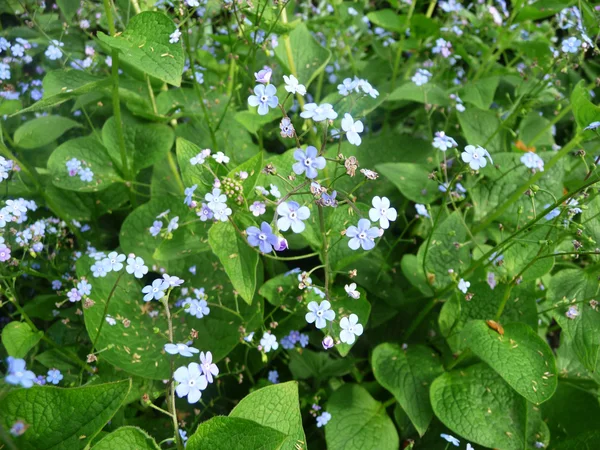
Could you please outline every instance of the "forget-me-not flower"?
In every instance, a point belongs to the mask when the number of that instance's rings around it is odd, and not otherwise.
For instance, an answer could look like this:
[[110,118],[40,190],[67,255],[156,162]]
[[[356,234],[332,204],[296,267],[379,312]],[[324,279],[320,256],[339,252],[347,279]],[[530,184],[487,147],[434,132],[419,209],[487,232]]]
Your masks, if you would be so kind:
[[340,321],[340,326],[342,330],[340,333],[340,338],[341,342],[351,345],[355,342],[356,336],[362,335],[363,331],[363,326],[358,323],[358,316],[355,314],[350,314],[350,317],[343,317]]
[[375,247],[374,239],[379,236],[379,229],[376,227],[371,227],[371,222],[367,219],[360,219],[357,226],[350,226],[346,231],[346,236],[350,238],[348,245],[352,250],[356,250],[361,247],[365,250],[370,250]]
[[265,115],[269,112],[269,108],[276,108],[278,104],[278,98],[276,95],[277,91],[274,85],[264,85],[260,84],[255,86],[254,91],[254,95],[248,96],[248,105],[255,107],[259,107],[257,111],[259,115]]
[[346,132],[346,136],[349,142],[354,145],[359,146],[361,143],[361,138],[359,134],[364,131],[364,127],[361,121],[355,121],[350,114],[346,113],[343,118],[341,124],[342,130]]
[[173,379],[179,383],[176,388],[176,392],[179,398],[187,396],[188,403],[193,404],[199,401],[201,397],[201,391],[205,389],[208,385],[208,381],[204,375],[202,375],[200,365],[196,363],[190,363],[187,367],[185,366],[180,367],[173,373]]
[[337,113],[333,110],[333,106],[329,103],[325,103],[318,105],[315,103],[308,103],[304,105],[303,112],[299,115],[303,118],[308,119],[312,119],[316,122],[328,120],[333,120],[337,118]]
[[266,253],[270,253],[273,249],[273,247],[277,245],[279,241],[276,235],[272,231],[271,226],[266,222],[262,222],[260,229],[254,226],[252,226],[246,229],[246,233],[248,237],[248,242],[251,246],[256,247],[258,246],[261,252]]
[[50,369],[47,373],[46,381],[55,385],[57,385],[63,378],[64,377],[58,369]]
[[172,355],[176,355],[178,354],[185,357],[192,357],[194,353],[199,353],[199,350],[193,347],[188,346],[187,344],[179,343],[176,344],[172,343],[168,343],[163,346],[166,352]]
[[219,372],[217,365],[212,362],[212,353],[209,351],[205,353],[203,352],[200,353],[201,368],[203,373],[206,377],[208,382],[211,383],[213,382],[213,376],[218,376]]
[[276,336],[272,334],[269,332],[264,332],[263,336],[260,341],[260,345],[266,354],[272,350],[277,350],[279,346],[279,344],[277,341]]
[[316,178],[318,174],[318,170],[322,170],[326,166],[326,161],[324,157],[318,155],[317,149],[313,146],[308,146],[304,152],[302,149],[296,149],[293,155],[297,162],[293,164],[292,169],[297,175],[301,175],[302,173],[306,173],[307,178],[312,179]]
[[142,299],[147,302],[153,300],[158,300],[165,296],[165,292],[164,291],[169,288],[169,283],[163,279],[159,278],[154,280],[151,285],[146,286],[142,289],[142,293],[146,294]]
[[145,275],[147,274],[149,269],[145,264],[144,260],[140,257],[130,257],[127,259],[127,263],[126,270],[128,274],[133,274],[135,278],[141,279]]
[[380,227],[384,229],[388,229],[390,221],[394,222],[397,218],[397,212],[395,208],[391,207],[389,199],[387,197],[383,197],[375,196],[372,200],[372,206],[374,207],[369,210],[369,218],[374,222],[380,221]]
[[310,211],[308,207],[304,206],[301,207],[296,201],[289,201],[280,204],[277,208],[277,212],[280,216],[277,222],[278,228],[282,231],[287,231],[291,226],[293,233],[300,233],[304,231],[305,225],[303,221],[308,219],[310,216]]
[[305,316],[306,321],[309,323],[315,323],[316,328],[321,329],[325,328],[327,321],[333,321],[335,317],[335,312],[331,308],[331,304],[328,300],[324,300],[319,304],[315,301],[311,301],[307,306],[309,311]]

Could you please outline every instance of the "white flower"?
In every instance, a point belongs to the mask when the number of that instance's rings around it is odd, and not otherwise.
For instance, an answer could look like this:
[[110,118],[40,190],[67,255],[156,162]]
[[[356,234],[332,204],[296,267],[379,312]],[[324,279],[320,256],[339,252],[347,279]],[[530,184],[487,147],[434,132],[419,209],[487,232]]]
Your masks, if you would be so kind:
[[361,137],[358,135],[364,131],[364,127],[361,121],[355,121],[350,114],[346,113],[343,118],[341,122],[342,129],[346,132],[347,140],[352,144],[358,146],[361,144]]
[[200,353],[201,368],[209,383],[213,383],[213,376],[217,376],[219,374],[219,370],[216,364],[212,363],[212,354],[209,350],[206,354],[203,352]]
[[424,69],[417,69],[417,71],[415,74],[411,79],[417,86],[421,86],[429,82],[430,79],[433,75],[428,70]]
[[180,42],[179,41],[179,39],[182,34],[179,29],[177,29],[170,35],[170,40],[168,41],[172,44]]
[[470,286],[471,285],[470,282],[466,281],[465,280],[461,278],[458,284],[458,289],[465,294],[467,293],[468,289]]
[[333,120],[337,117],[337,113],[333,110],[333,106],[329,103],[325,103],[318,105],[315,103],[306,103],[303,112],[299,115],[303,118],[308,119],[312,118],[316,122],[328,120]]
[[299,82],[294,75],[287,76],[285,74],[283,77],[286,84],[284,89],[291,94],[298,94],[302,96],[306,95],[306,86],[299,84]]
[[461,154],[461,158],[463,162],[468,163],[472,170],[478,170],[486,166],[487,162],[486,158],[487,156],[492,164],[491,157],[487,151],[487,150],[479,146],[467,145],[464,150]]
[[260,344],[265,352],[266,353],[270,352],[272,350],[277,350],[279,346],[279,344],[277,341],[276,336],[275,336],[268,332],[265,332],[262,337],[260,341]]
[[211,155],[211,150],[209,149],[204,149],[199,153],[195,156],[190,159],[190,163],[193,165],[202,164],[204,164],[206,158]]
[[330,321],[334,320],[335,316],[335,312],[331,308],[331,304],[328,300],[324,300],[319,304],[315,301],[311,301],[308,305],[309,312],[305,316],[306,321],[309,323],[314,323],[318,329],[323,329],[326,325],[326,321]]
[[149,269],[145,264],[143,259],[140,257],[129,257],[127,260],[126,272],[130,274],[134,274],[134,277],[140,279],[146,274],[147,274]]
[[415,204],[415,208],[418,215],[420,216],[429,218],[430,217],[428,212],[426,206],[422,204]]
[[220,151],[215,154],[212,155],[212,158],[216,160],[219,163],[224,164],[222,163],[226,164],[230,162],[230,158],[223,153],[223,152]]
[[433,147],[445,152],[446,151],[451,148],[457,147],[458,145],[456,141],[451,137],[446,135],[443,131],[435,132],[435,137],[432,143]]
[[345,291],[347,292],[348,296],[354,299],[356,299],[360,298],[360,292],[356,290],[357,285],[355,284],[357,283],[352,283],[348,285],[345,285]]
[[346,96],[353,92],[356,89],[358,85],[358,81],[350,78],[347,78],[342,81],[342,83],[337,86],[338,91],[340,95]]
[[221,190],[215,188],[212,192],[205,195],[205,199],[208,203],[207,204],[208,208],[214,212],[220,209],[226,208],[226,202],[227,198],[225,194],[221,194]]
[[165,351],[170,354],[174,355],[178,354],[185,357],[192,357],[194,353],[199,353],[199,350],[193,347],[189,347],[188,345],[181,343],[174,344],[172,343],[168,343],[164,345]]
[[440,436],[448,442],[454,445],[455,446],[459,446],[460,442],[458,439],[450,435],[446,434],[441,434]]
[[396,209],[390,206],[390,202],[387,197],[383,197],[375,196],[372,200],[373,207],[369,211],[369,218],[374,222],[380,221],[380,227],[384,229],[389,229],[389,221],[395,221],[397,217],[397,213]]
[[343,317],[340,321],[340,327],[343,329],[340,333],[340,338],[341,342],[351,345],[355,342],[356,336],[362,335],[363,331],[363,326],[358,323],[358,317],[356,314],[352,314],[348,317]]
[[187,367],[183,366],[178,368],[173,375],[174,380],[179,383],[175,390],[179,398],[187,396],[188,403],[192,404],[198,402],[201,397],[201,391],[207,387],[208,382],[205,376],[201,374],[201,369],[199,364],[195,363],[190,363]]

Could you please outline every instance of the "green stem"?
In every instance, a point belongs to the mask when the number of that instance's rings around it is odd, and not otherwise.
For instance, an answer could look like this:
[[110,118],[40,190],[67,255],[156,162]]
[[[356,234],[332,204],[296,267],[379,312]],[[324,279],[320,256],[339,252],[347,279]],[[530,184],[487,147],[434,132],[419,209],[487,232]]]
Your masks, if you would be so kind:
[[329,249],[327,236],[325,228],[325,222],[323,208],[321,205],[318,205],[318,209],[320,230],[322,237],[322,261],[324,266],[325,280],[325,294],[327,299],[329,299],[330,270],[329,265],[329,257],[328,253]]
[[121,278],[124,272],[121,272],[117,278],[107,298],[104,309],[101,321],[99,326],[91,348],[90,354],[94,353],[94,351],[98,342],[101,331],[105,322],[106,322],[106,318],[110,302],[115,292]]

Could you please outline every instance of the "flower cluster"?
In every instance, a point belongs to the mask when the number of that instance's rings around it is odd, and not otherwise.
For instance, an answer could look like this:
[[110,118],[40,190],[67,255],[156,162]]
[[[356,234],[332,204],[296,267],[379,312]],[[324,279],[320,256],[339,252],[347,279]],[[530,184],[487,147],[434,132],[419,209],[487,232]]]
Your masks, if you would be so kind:
[[66,166],[68,173],[70,177],[79,176],[80,180],[84,182],[89,182],[93,181],[94,174],[85,161],[81,161],[75,158],[73,158],[66,162]]

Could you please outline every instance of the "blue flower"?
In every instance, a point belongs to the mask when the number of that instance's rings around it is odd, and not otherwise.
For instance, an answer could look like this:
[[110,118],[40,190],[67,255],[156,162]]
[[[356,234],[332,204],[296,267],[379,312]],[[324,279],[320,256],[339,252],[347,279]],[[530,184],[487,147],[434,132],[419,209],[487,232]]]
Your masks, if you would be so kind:
[[248,104],[255,107],[258,106],[258,110],[257,111],[259,115],[265,115],[269,112],[269,108],[276,108],[278,105],[278,98],[276,95],[277,91],[274,85],[269,85],[265,86],[261,84],[262,85],[256,85],[254,89],[254,95],[248,96]]
[[322,329],[326,327],[326,321],[333,321],[335,317],[335,312],[331,308],[331,304],[328,300],[324,300],[319,304],[315,301],[311,301],[308,305],[309,312],[305,316],[306,321],[309,323],[315,323],[317,329]]
[[337,118],[337,113],[333,110],[333,106],[329,103],[325,103],[318,105],[315,103],[308,103],[304,105],[303,112],[299,115],[303,118],[308,119],[312,118],[316,122],[328,120],[333,120]]
[[170,233],[179,227],[178,220],[179,222],[179,217],[177,216],[170,220],[168,225],[167,228],[167,232]]
[[358,227],[354,226],[350,226],[346,231],[346,236],[350,238],[348,245],[352,250],[357,250],[360,246],[365,250],[369,250],[375,247],[374,239],[379,236],[379,229],[375,227],[371,227],[371,222],[366,219],[360,219],[358,223]]
[[300,344],[302,348],[304,348],[308,345],[309,341],[309,336],[305,334],[300,334],[299,341]]
[[246,229],[246,232],[248,236],[248,242],[251,246],[256,247],[258,246],[261,252],[265,253],[269,253],[273,250],[273,246],[278,245],[278,240],[277,235],[273,234],[271,226],[266,222],[262,222],[260,229],[256,227],[252,226]]
[[519,159],[527,168],[535,170],[539,170],[540,172],[544,172],[544,162],[541,157],[532,152],[527,152]]
[[447,441],[455,446],[459,446],[460,442],[458,439],[450,435],[446,434],[440,434],[440,438],[441,437]]
[[185,312],[199,319],[203,318],[203,317],[208,315],[210,312],[207,301],[203,299],[199,300],[188,297],[184,302],[182,306],[184,307]]
[[24,359],[16,359],[12,357],[7,357],[8,367],[8,372],[5,378],[5,382],[9,384],[16,385],[20,385],[23,387],[28,388],[32,387],[36,378],[35,374],[31,371],[26,369],[26,363]]
[[190,363],[187,367],[183,366],[178,368],[173,375],[174,380],[179,383],[176,388],[176,392],[179,398],[187,396],[188,403],[193,404],[198,402],[202,396],[201,391],[207,387],[208,382],[205,376],[201,374],[200,364],[194,363]]
[[[552,220],[558,216],[560,215],[560,209],[558,208],[554,208],[554,209],[549,212],[549,213],[545,215],[545,219],[548,221]],[[547,209],[550,205],[551,204],[547,204],[543,207]]]
[[280,217],[277,221],[278,228],[282,231],[287,231],[291,226],[293,233],[300,233],[305,230],[305,225],[303,221],[310,217],[310,211],[308,207],[304,206],[300,207],[299,203],[292,201],[280,203],[277,208],[277,212]]
[[168,353],[172,355],[176,355],[178,354],[185,357],[192,357],[194,353],[199,353],[199,350],[193,347],[189,347],[188,345],[181,343],[174,344],[172,343],[168,343],[164,345],[164,350]]
[[600,121],[596,121],[591,123],[586,127],[585,126],[584,130],[594,130],[600,127]]
[[61,373],[58,369],[50,369],[47,373],[46,381],[55,385],[56,385],[63,379],[63,375]]
[[321,156],[318,156],[318,150],[313,146],[308,146],[305,151],[298,149],[294,151],[294,157],[298,162],[293,165],[292,170],[298,175],[306,173],[307,178],[312,179],[316,178],[318,174],[318,170],[324,169],[326,162],[325,158]]
[[90,270],[92,271],[94,277],[105,277],[108,273],[105,266],[99,261],[97,262],[91,266]]
[[23,435],[27,429],[28,428],[23,421],[19,420],[20,421],[15,422],[11,428],[9,433],[13,436],[17,437]]
[[279,375],[276,369],[268,372],[268,380],[273,384],[277,384],[279,381]]
[[184,193],[186,197],[185,196],[184,203],[188,206],[192,207],[192,199],[194,191],[197,189],[198,185],[194,183],[194,185],[190,187],[185,189]]
[[582,42],[578,38],[574,37],[569,37],[569,38],[562,41],[561,46],[561,50],[566,53],[577,53],[580,47]]
[[114,272],[120,271],[123,267],[122,261],[125,261],[126,257],[124,254],[119,254],[114,251],[108,254],[106,259],[105,257],[101,262],[107,272],[116,271]]
[[156,237],[160,232],[162,228],[163,224],[162,222],[157,220],[158,221],[154,221],[152,227],[149,228],[150,234],[154,237]]
[[317,417],[317,427],[322,427],[326,425],[332,417],[331,414],[325,411],[321,414],[321,415]]
[[135,278],[141,279],[144,275],[148,273],[148,268],[145,264],[143,259],[140,257],[130,257],[127,259],[127,263],[126,270],[128,274],[133,274]]
[[142,299],[147,302],[153,300],[159,300],[165,295],[164,291],[169,288],[169,283],[165,280],[160,278],[153,281],[151,285],[146,286],[142,289],[142,293],[146,294]]
[[337,199],[336,201],[337,192],[334,190],[330,195],[324,192],[322,194],[319,202],[322,206],[327,207],[337,207]]
[[91,294],[92,287],[91,284],[86,281],[88,280],[82,279],[81,281],[77,283],[77,289],[80,295],[82,296]]
[[203,222],[213,218],[213,213],[211,209],[204,203],[202,203],[201,209],[197,213],[197,214]]
[[211,383],[213,382],[213,376],[218,376],[219,372],[217,365],[212,362],[212,358],[213,358],[212,354],[209,350],[206,354],[203,352],[200,353],[201,369],[206,377],[208,382]]

